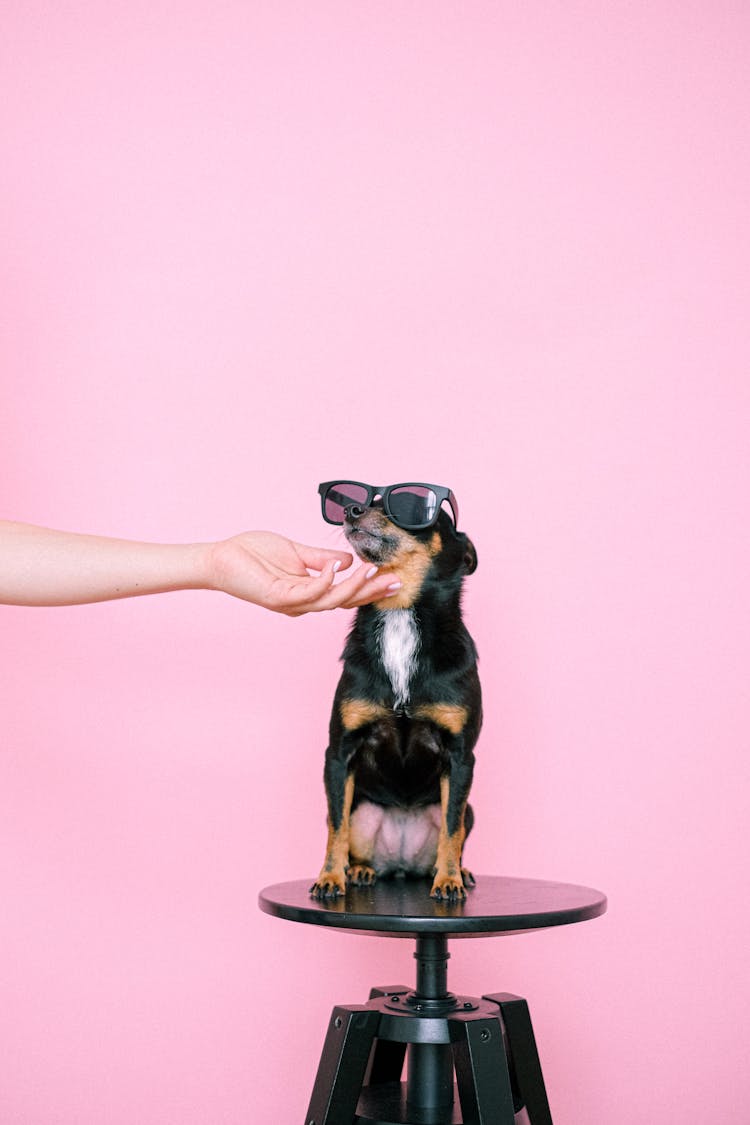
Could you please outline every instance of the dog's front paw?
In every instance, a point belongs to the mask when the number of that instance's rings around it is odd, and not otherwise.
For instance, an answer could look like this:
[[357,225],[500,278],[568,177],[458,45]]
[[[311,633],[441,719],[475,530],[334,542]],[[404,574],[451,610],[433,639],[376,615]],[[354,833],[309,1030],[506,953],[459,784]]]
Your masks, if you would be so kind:
[[334,898],[345,895],[346,890],[346,874],[343,869],[339,870],[329,871],[324,868],[310,889],[310,893],[313,898],[319,899]]
[[376,874],[374,869],[370,866],[366,864],[355,864],[349,868],[348,875],[348,882],[354,886],[364,886],[373,884],[376,879]]
[[440,901],[456,902],[466,899],[466,892],[461,875],[457,874],[437,873],[429,896]]

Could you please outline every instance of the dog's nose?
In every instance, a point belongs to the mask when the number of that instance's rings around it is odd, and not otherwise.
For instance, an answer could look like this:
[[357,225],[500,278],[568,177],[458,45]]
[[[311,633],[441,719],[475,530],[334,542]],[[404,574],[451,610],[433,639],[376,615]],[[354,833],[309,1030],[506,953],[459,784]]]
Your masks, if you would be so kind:
[[355,520],[364,515],[365,509],[357,504],[351,504],[344,509],[346,517],[351,520]]

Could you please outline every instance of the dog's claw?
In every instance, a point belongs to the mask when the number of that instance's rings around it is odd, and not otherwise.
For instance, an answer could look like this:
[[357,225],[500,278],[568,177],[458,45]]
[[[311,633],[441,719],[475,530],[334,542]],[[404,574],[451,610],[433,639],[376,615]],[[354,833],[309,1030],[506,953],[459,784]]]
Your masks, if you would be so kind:
[[345,895],[345,886],[331,879],[327,879],[323,881],[318,880],[311,886],[309,892],[312,897],[319,900],[321,899],[334,898]]
[[439,901],[444,901],[452,903],[466,899],[466,891],[460,878],[443,877],[445,878],[436,879],[429,896]]
[[469,869],[462,868],[461,872],[463,881],[466,887],[472,886],[476,886],[476,880],[471,871],[467,870]]
[[348,883],[353,886],[365,886],[372,885],[376,879],[376,874],[373,868],[366,864],[357,864],[349,868],[347,875]]

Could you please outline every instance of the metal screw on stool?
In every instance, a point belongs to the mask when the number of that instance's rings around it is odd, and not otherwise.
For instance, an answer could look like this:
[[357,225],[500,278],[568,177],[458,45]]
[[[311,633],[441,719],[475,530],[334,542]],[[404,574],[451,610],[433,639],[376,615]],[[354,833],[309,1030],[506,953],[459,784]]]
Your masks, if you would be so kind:
[[482,1029],[480,1037],[482,1042],[488,1042],[491,1038],[491,1032],[487,1029]]
[[[340,1017],[336,1017],[334,1021],[334,1025],[336,1029],[340,1029],[342,1026],[342,1020]],[[312,1121],[311,1125],[315,1125],[314,1121],[313,1123]]]

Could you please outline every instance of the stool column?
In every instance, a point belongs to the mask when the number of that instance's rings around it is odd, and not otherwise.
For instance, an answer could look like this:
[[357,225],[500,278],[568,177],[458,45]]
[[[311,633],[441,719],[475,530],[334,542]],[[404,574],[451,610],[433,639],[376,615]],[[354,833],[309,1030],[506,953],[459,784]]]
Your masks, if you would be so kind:
[[[453,1103],[454,1076],[452,1050],[450,1044],[411,1043],[408,1048],[407,1083],[407,1102],[415,1108],[426,1110],[446,1109]],[[455,1006],[455,999],[447,992],[447,961],[450,955],[447,950],[447,938],[442,933],[417,935],[417,948],[414,955],[417,961],[417,981],[415,993],[409,998],[409,1006],[417,1012],[427,1015],[443,1016]]]

